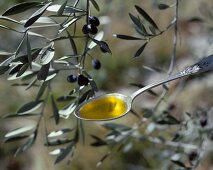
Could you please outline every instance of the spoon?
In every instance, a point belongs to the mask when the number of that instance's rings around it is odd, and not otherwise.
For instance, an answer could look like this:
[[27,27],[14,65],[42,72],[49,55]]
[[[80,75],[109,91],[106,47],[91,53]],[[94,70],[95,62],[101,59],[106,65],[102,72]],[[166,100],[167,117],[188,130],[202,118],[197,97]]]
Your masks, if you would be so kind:
[[155,87],[166,83],[180,78],[198,73],[204,72],[208,71],[213,70],[213,54],[209,56],[200,60],[200,61],[193,65],[188,67],[182,71],[170,76],[169,77],[158,82],[153,83],[142,88],[136,91],[129,96],[117,93],[113,93],[107,94],[92,98],[82,103],[76,108],[75,113],[74,113],[77,118],[84,120],[103,121],[107,120],[111,120],[119,118],[125,115],[131,110],[132,104],[134,100],[137,96],[150,89]]

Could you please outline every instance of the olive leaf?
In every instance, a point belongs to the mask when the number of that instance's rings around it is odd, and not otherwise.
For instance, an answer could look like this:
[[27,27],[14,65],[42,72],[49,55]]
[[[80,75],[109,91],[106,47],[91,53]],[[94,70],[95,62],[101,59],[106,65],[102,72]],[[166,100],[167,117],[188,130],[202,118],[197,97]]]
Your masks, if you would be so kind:
[[127,126],[122,124],[112,123],[103,123],[105,124],[101,125],[107,129],[112,130],[123,130],[121,131],[125,130],[123,131],[131,130],[131,128]]
[[31,69],[32,67],[32,60],[33,60],[31,52],[31,47],[28,35],[27,33],[26,40],[27,46],[26,44],[27,48],[27,50],[28,62]]
[[40,99],[45,91],[46,87],[47,87],[47,83],[45,82],[43,82],[42,85],[41,85],[39,90],[37,94],[36,101],[40,100]]
[[16,75],[16,77],[19,77],[23,75],[28,68],[29,67],[29,63],[26,63],[22,65],[22,66]]
[[39,53],[38,56],[38,60],[39,64],[44,65],[46,65],[51,62],[54,57],[55,53],[54,47],[54,43],[53,42],[43,48]]
[[65,118],[65,119],[69,118],[69,117],[74,111],[76,107],[76,105],[77,104],[74,103],[70,104],[64,108],[59,110],[59,113],[60,117]]
[[20,22],[14,19],[4,16],[0,16],[0,20],[3,20],[15,23],[20,24],[22,24]]
[[20,32],[12,28],[2,25],[0,25],[0,29],[1,28],[12,31],[19,33],[20,33]]
[[20,136],[15,136],[10,138],[6,138],[4,141],[4,143],[6,143],[20,140],[27,138],[29,135],[24,135]]
[[101,157],[101,159],[97,162],[96,167],[99,167],[106,159],[106,157],[107,159],[110,154],[110,152],[108,152],[108,153]]
[[90,89],[84,93],[80,98],[79,100],[79,104],[83,102],[87,99],[88,99],[94,95],[94,91]]
[[17,113],[13,114],[15,113],[11,114],[7,114],[2,117],[3,118],[8,118],[21,117],[35,116],[38,116],[42,114],[40,113],[35,113],[29,112],[31,113]]
[[[95,40],[100,41],[103,39],[104,33],[105,32],[101,31],[91,40]],[[94,41],[91,41],[88,45],[88,49],[90,50],[96,46],[98,44]]]
[[72,46],[73,54],[76,55],[77,55],[77,48],[75,42],[72,37],[68,31],[65,32],[67,33],[71,46]]
[[105,41],[99,41],[95,39],[91,39],[98,45],[99,45],[100,49],[101,48],[108,53],[112,54],[112,53],[108,45]]
[[63,4],[62,4],[57,12],[57,16],[58,14],[59,16],[63,14],[65,8],[68,0],[65,0]]
[[33,132],[35,133],[31,134],[25,144],[24,144],[20,147],[18,148],[15,154],[15,156],[16,156],[21,153],[24,152],[31,147],[34,143],[37,136],[37,132]]
[[89,145],[96,147],[107,145],[107,142],[100,138],[94,135],[89,135],[96,140],[94,141],[96,142],[94,142]]
[[5,135],[4,137],[7,139],[13,138],[24,134],[25,133],[30,131],[36,127],[34,126],[27,126],[19,128],[13,130]]
[[18,114],[23,113],[27,113],[32,112],[38,109],[43,103],[43,101],[39,100],[40,101],[35,101],[29,102],[20,107],[17,111]]
[[136,9],[144,18],[145,19],[155,28],[158,30],[160,29],[158,27],[152,18],[140,7],[136,5],[135,6]]
[[60,28],[58,32],[60,33],[58,34],[60,34],[70,26],[76,22],[81,18],[81,16],[77,16],[73,18],[60,25]]
[[64,10],[65,13],[79,13],[86,12],[82,9],[71,6],[66,6]]
[[[53,19],[49,17],[44,17],[46,16],[42,17],[42,16],[36,20],[35,23],[44,24],[55,24],[54,20]],[[36,33],[35,33],[31,31],[26,32],[30,35],[36,35],[41,37],[45,37],[40,34]],[[26,23],[27,20],[22,20],[19,22],[23,23]]]
[[187,169],[190,170],[191,168],[186,167],[184,163],[180,161],[171,160],[172,162],[179,166],[185,168],[183,169]]
[[43,64],[40,70],[37,75],[37,79],[41,81],[42,80],[46,80],[48,76],[49,72],[50,64],[49,62],[48,64],[44,65]]
[[115,37],[126,40],[141,40],[141,38],[131,36],[127,35],[115,34],[114,35]]
[[60,153],[55,161],[55,165],[56,164],[60,162],[66,158],[74,148],[75,146],[74,142],[71,142],[67,147],[60,150]]
[[11,76],[6,79],[11,81],[12,80],[23,79],[25,77],[30,76],[34,74],[32,71],[27,71],[29,70],[25,71],[22,75],[18,77],[17,76],[16,77],[17,73],[12,75],[13,76]]
[[45,146],[56,146],[63,145],[68,143],[73,142],[73,139],[63,138],[59,138],[61,139],[47,139],[49,140],[45,142],[47,143],[44,143]]
[[145,42],[136,52],[134,56],[135,58],[140,56],[142,52],[143,52],[145,48],[148,43],[149,42]]
[[94,0],[90,0],[90,1],[94,7],[97,11],[101,11],[100,10],[98,3]]
[[50,138],[58,137],[66,133],[72,132],[75,128],[72,129],[68,128],[63,128],[65,129],[61,129],[57,131],[53,131],[50,133],[49,133],[47,137]]
[[55,102],[55,100],[53,94],[51,94],[51,100],[52,106],[53,114],[55,121],[56,124],[58,124],[60,119],[58,108]]
[[158,4],[158,8],[161,10],[163,10],[169,8],[170,8],[170,6],[166,4]]
[[39,5],[41,5],[41,3],[39,2],[22,2],[24,3],[20,3],[13,6],[6,10],[2,15],[3,16],[7,16],[17,14],[25,11],[31,8],[35,7]]
[[181,122],[171,115],[167,114],[162,114],[156,121],[157,124],[166,125],[164,124],[169,125],[174,125],[182,123]]
[[[82,9],[81,9],[71,6],[65,6],[63,12],[64,13],[69,13],[69,14],[73,13],[77,13],[86,12]],[[57,12],[58,14],[58,12],[63,5],[55,4],[56,5],[51,5],[45,10],[52,12]]]
[[35,21],[39,19],[39,16],[40,18],[45,11],[50,5],[52,2],[50,2],[48,3],[38,10],[28,19],[24,25],[25,28],[31,26]]
[[130,18],[137,28],[141,29],[141,23],[140,18],[136,17],[130,13],[129,14]]

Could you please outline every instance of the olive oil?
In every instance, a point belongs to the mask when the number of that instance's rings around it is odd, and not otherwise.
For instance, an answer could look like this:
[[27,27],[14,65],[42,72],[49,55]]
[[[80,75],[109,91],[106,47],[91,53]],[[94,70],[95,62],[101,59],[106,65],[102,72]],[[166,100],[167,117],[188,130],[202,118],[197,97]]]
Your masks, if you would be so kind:
[[79,116],[82,118],[87,119],[99,120],[108,119],[114,118],[122,116],[126,112],[128,108],[126,103],[121,98],[114,96],[105,96],[107,97],[100,98],[88,103],[82,107],[79,111],[80,112]]

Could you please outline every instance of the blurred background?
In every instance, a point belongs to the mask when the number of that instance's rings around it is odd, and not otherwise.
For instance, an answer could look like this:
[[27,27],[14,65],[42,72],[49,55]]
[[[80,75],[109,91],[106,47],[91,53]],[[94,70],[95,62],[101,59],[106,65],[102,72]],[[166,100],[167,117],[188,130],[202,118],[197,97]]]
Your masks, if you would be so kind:
[[[159,10],[156,5],[160,3],[173,4],[173,0],[130,0],[118,0],[114,1],[110,0],[99,0],[100,12],[93,10],[91,11],[94,16],[98,16],[103,23],[100,28],[105,32],[104,38],[109,45],[112,51],[112,55],[102,54],[98,49],[93,52],[92,56],[99,59],[102,64],[102,68],[98,71],[93,69],[89,60],[87,64],[87,68],[97,83],[100,93],[115,92],[120,92],[124,94],[129,95],[138,88],[130,85],[132,83],[140,83],[145,85],[165,77],[169,67],[170,59],[172,54],[174,30],[172,28],[160,36],[152,39],[141,56],[137,58],[133,58],[137,49],[142,45],[143,41],[127,41],[115,38],[112,34],[124,34],[134,36],[138,36],[129,17],[129,13],[137,15],[134,5],[139,5],[152,16],[161,30],[165,29],[173,19],[175,11],[173,7],[166,10]],[[43,132],[41,129],[37,140],[33,147],[24,153],[17,157],[12,157],[21,142],[16,142],[5,144],[3,142],[4,134],[10,130],[23,124],[35,124],[34,119],[0,119],[0,170],[66,170],[70,169],[75,170],[92,170],[96,168],[96,163],[100,160],[102,156],[108,152],[108,147],[102,147],[96,148],[89,145],[94,140],[89,136],[92,134],[102,137],[108,132],[101,126],[102,122],[84,122],[86,137],[86,142],[78,144],[71,162],[64,161],[60,164],[54,165],[55,157],[48,154],[52,149],[44,146]],[[213,0],[189,0],[187,1],[180,1],[179,7],[178,28],[177,57],[174,70],[178,71],[213,53]],[[174,114],[179,117],[185,112],[193,113],[199,108],[206,108],[211,109],[213,105],[213,101],[212,97],[213,91],[213,74],[205,74],[179,84],[175,82],[170,83],[170,89],[166,97],[167,101],[175,106]],[[109,156],[98,169],[108,170],[112,169],[116,170],[171,169],[178,168],[169,166],[170,161],[164,159],[164,147],[159,147],[137,141],[132,141],[133,145],[131,149],[125,152],[116,152]],[[0,77],[1,82],[0,89],[0,114],[1,116],[7,113],[14,113],[22,104],[35,98],[38,89],[27,90],[23,87],[10,86],[15,82],[7,81],[7,74]],[[14,51],[20,41],[20,37],[11,32],[0,29],[0,50],[5,51]],[[158,100],[150,94],[147,93],[137,98],[134,104],[134,109],[141,114],[143,107],[150,108],[155,106]],[[67,83],[66,78],[71,72],[63,72],[62,76],[58,76],[53,84],[57,96],[63,95],[67,91],[71,90],[74,86]],[[48,126],[49,129],[57,129],[60,127],[74,127],[76,120],[73,115],[67,120],[62,120],[59,126],[55,127],[54,122],[50,119]],[[209,153],[205,158],[197,169],[202,170],[209,170],[213,169],[213,154]],[[133,126],[137,119],[133,114],[128,115],[112,122],[125,124],[129,126]],[[0,0],[0,15],[8,8],[16,3],[25,2],[21,0]],[[57,56],[63,56],[68,50],[65,42],[57,45]],[[147,69],[143,66],[159,69],[162,72],[154,72]],[[160,87],[155,89],[156,94],[161,94],[164,88]],[[54,34],[54,30],[47,29],[44,33]],[[194,18],[201,18],[203,21],[189,21]],[[81,42],[78,42],[79,49],[83,48]],[[149,126],[145,126],[141,130],[142,133]],[[51,108],[47,108],[46,112],[51,112]],[[30,16],[30,10],[25,14]],[[16,16],[19,20],[22,15]]]

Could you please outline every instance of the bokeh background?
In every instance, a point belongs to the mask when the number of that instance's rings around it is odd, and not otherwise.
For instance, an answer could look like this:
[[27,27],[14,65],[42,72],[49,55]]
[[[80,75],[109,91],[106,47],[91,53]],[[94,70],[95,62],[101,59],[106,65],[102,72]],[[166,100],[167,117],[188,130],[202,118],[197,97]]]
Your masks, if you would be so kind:
[[[159,3],[173,4],[172,0],[110,0],[99,0],[100,12],[92,10],[92,14],[101,18],[105,16],[104,23],[101,27],[105,32],[105,39],[109,44],[112,51],[112,55],[108,55],[102,54],[98,49],[91,54],[100,60],[102,64],[101,70],[93,70],[89,61],[87,64],[87,68],[96,81],[101,93],[114,92],[119,92],[129,95],[137,89],[129,84],[136,83],[148,84],[166,76],[165,72],[168,70],[172,51],[174,30],[172,28],[162,35],[154,39],[149,43],[144,52],[139,58],[133,59],[135,51],[141,46],[143,42],[137,41],[128,41],[117,39],[112,34],[125,34],[134,36],[138,36],[133,28],[132,23],[129,17],[129,12],[136,14],[134,7],[136,4],[140,6],[148,12],[156,22],[160,29],[164,29],[171,21],[174,15],[174,8],[163,10],[159,10],[155,5]],[[89,145],[93,140],[90,136],[91,133],[101,137],[108,131],[101,126],[102,122],[84,122],[86,136],[86,140],[85,144],[79,143],[71,162],[67,165],[67,161],[54,165],[55,157],[48,155],[50,149],[44,146],[43,132],[41,128],[38,138],[34,146],[25,153],[17,157],[13,157],[14,152],[20,144],[19,142],[4,144],[3,141],[4,134],[10,130],[24,123],[30,124],[35,123],[33,119],[0,119],[0,170],[82,170],[95,170],[97,161],[109,150],[105,147],[101,148],[95,148]],[[179,7],[177,57],[175,67],[176,71],[180,70],[204,57],[213,53],[213,0],[190,0],[186,1],[182,0]],[[177,83],[170,83],[171,87],[167,99],[170,103],[174,103],[176,108],[174,113],[180,116],[184,112],[193,112],[199,108],[211,108],[213,105],[212,93],[213,94],[213,74],[206,74],[186,83],[177,91]],[[156,149],[149,145],[135,141],[131,150],[127,152],[118,152],[107,158],[101,166],[96,168],[105,170],[111,169],[118,170],[125,169],[129,170],[156,169],[165,169],[164,164],[170,160],[156,160],[152,153],[158,152],[158,156],[163,154],[163,148]],[[15,82],[7,81],[6,74],[0,77],[0,115],[15,112],[22,104],[35,98],[37,91],[36,89],[27,91],[22,87],[18,87],[10,86]],[[0,50],[9,51],[13,51],[17,46],[20,37],[4,30],[0,29]],[[74,87],[65,81],[70,72],[64,72],[54,83],[55,93],[59,96]],[[157,103],[157,99],[147,94],[145,94],[137,99],[134,104],[134,109],[140,113],[143,107],[152,107]],[[48,128],[51,129],[62,127],[74,127],[76,121],[73,115],[67,121],[61,121],[60,125],[56,128],[52,120],[48,121]],[[127,116],[112,122],[126,124],[132,127],[137,120],[134,115],[128,114]],[[211,170],[213,167],[213,155],[209,154],[199,167],[200,170]],[[0,14],[9,7],[23,0],[0,0]],[[62,57],[67,50],[66,42],[57,45],[57,55]],[[143,65],[162,69],[163,73],[154,72],[144,69]],[[203,22],[188,22],[195,17],[203,18]],[[161,94],[163,87],[155,88],[156,93]],[[51,107],[45,111],[51,113]],[[51,34],[51,30],[45,30],[46,32]],[[79,42],[79,49],[83,45]]]

